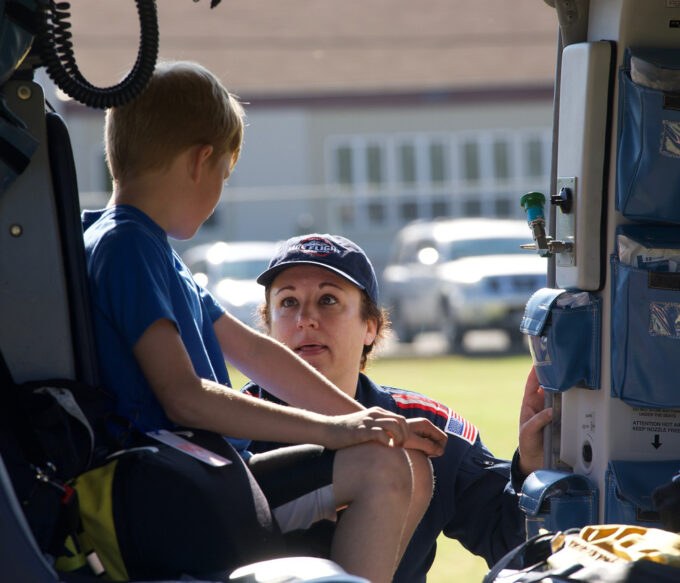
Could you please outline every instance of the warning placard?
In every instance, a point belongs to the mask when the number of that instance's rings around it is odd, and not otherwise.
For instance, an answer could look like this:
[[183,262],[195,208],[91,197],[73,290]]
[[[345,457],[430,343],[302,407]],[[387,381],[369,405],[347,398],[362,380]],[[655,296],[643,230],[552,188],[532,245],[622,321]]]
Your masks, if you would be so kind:
[[657,452],[665,457],[673,451],[677,455],[680,450],[680,409],[650,409],[632,408],[631,445],[636,453],[651,454]]

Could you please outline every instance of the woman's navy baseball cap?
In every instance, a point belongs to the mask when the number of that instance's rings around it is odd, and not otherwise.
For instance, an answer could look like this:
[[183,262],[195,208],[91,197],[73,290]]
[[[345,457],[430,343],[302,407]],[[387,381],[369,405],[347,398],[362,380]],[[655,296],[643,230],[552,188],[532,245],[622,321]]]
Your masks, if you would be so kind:
[[309,264],[325,268],[338,274],[366,292],[370,299],[377,304],[378,300],[378,283],[374,269],[369,259],[360,247],[348,239],[341,236],[325,234],[309,234],[291,238],[279,245],[274,257],[270,261],[268,269],[258,276],[257,282],[264,286],[268,286],[280,272],[290,267],[301,264]]

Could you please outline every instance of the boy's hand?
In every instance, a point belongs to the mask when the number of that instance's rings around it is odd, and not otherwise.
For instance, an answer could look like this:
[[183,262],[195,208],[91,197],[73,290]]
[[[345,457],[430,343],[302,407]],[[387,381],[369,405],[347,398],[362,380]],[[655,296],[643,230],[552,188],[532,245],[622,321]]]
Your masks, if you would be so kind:
[[532,367],[526,382],[520,413],[519,428],[519,450],[520,456],[519,467],[523,474],[528,475],[534,471],[543,467],[543,428],[552,420],[552,408],[544,408],[544,391],[539,385],[535,371]]
[[443,454],[447,436],[427,419],[409,419],[378,407],[371,408],[346,415],[332,417],[333,421],[330,425],[329,441],[323,445],[331,449],[338,449],[369,441],[377,441],[387,446],[406,447],[422,451],[431,457]]

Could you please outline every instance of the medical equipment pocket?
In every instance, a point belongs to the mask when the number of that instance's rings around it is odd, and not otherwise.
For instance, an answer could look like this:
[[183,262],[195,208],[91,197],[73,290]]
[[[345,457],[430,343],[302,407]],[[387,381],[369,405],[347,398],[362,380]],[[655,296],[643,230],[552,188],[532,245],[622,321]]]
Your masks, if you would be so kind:
[[611,339],[612,361],[612,395],[631,405],[649,408],[680,408],[680,393],[677,389],[677,374],[675,365],[680,357],[680,273],[653,271],[626,265],[613,256],[612,261],[613,285]]
[[670,50],[659,52],[636,50],[632,52],[630,48],[625,51],[624,64],[619,73],[619,107],[617,156],[616,207],[627,218],[643,221],[680,223],[680,200],[674,187],[680,182],[680,66],[680,52]]
[[587,292],[571,292],[560,289],[544,288],[534,293],[527,303],[520,330],[529,336],[531,354],[539,383],[544,389],[554,391],[564,391],[576,386],[594,389],[599,388],[600,376],[600,324],[601,302],[599,298]]
[[660,528],[660,517],[653,504],[652,494],[655,489],[670,480],[680,467],[680,460],[647,462],[614,460],[610,459],[605,476],[605,522],[611,524],[626,524]]

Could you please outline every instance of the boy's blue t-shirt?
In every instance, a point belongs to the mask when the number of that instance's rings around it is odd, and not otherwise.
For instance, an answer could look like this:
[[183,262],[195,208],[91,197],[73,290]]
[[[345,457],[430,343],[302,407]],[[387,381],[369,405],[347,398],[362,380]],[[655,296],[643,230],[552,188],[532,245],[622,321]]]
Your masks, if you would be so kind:
[[82,214],[86,256],[92,294],[96,339],[103,385],[116,393],[118,414],[130,420],[141,431],[174,428],[151,389],[134,357],[133,347],[150,325],[160,319],[167,319],[175,324],[198,376],[226,385],[230,384],[224,358],[212,325],[225,311],[207,290],[196,284],[190,272],[170,245],[164,230],[141,211],[128,205],[118,205],[99,211],[87,211]]

